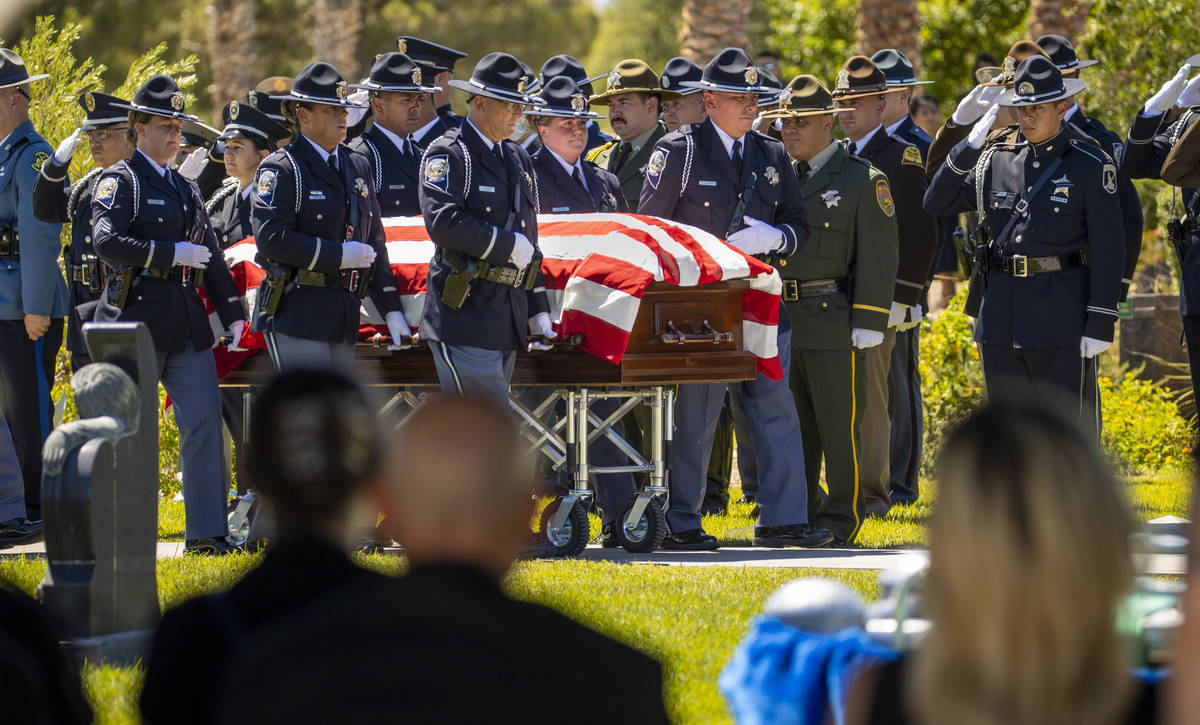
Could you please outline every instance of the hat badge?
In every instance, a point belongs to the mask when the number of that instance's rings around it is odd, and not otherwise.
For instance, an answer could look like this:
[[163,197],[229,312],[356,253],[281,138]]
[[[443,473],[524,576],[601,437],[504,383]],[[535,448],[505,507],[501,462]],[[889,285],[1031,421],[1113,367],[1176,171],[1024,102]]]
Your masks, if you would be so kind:
[[184,107],[184,97],[183,93],[177,91],[171,95],[170,102],[171,107],[176,111],[181,111]]
[[287,90],[287,83],[285,79],[281,78],[278,78],[273,81],[273,88],[276,93],[281,93]]
[[258,106],[258,97],[251,93],[248,97],[248,102],[252,107],[257,108]]
[[620,87],[620,81],[621,79],[619,71],[620,70],[614,69],[609,75],[607,79],[608,90],[612,90]]
[[746,69],[744,76],[746,83],[752,85],[756,84],[758,80],[758,72],[756,68],[752,67]]
[[88,92],[84,94],[84,104],[86,109],[89,113],[94,112],[96,107],[95,100],[92,93]]
[[571,96],[571,106],[573,111],[582,112],[586,107],[586,101],[582,93],[577,93]]
[[339,81],[336,86],[336,95],[338,99],[344,99],[347,97],[348,93],[347,85],[345,81]]
[[1005,79],[1011,79],[1015,75],[1016,59],[1012,56],[1006,56],[1003,63],[1002,74]]
[[839,72],[836,81],[836,90],[847,90],[849,87],[849,83],[850,75],[848,70],[844,69]]
[[422,83],[422,74],[421,69],[418,67],[413,69],[412,76],[412,80],[414,84],[419,85]]
[[397,38],[397,47],[399,52],[403,53],[407,53],[407,43],[406,39],[402,38]]
[[239,113],[239,104],[237,101],[233,101],[230,103],[229,114],[231,120],[237,120]]
[[527,76],[521,76],[518,81],[517,88],[518,93],[524,94],[529,80]]
[[780,108],[784,108],[789,104],[793,97],[793,93],[791,88],[784,88],[781,92],[778,99]]
[[1035,92],[1033,84],[1029,81],[1025,81],[1020,84],[1018,88],[1018,95],[1025,96],[1033,96]]

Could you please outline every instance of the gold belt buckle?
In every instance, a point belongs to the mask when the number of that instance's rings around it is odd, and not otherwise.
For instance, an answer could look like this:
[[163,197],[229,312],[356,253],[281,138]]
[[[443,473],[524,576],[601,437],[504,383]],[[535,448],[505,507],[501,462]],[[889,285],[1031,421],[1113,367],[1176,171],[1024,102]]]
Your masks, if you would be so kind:
[[799,300],[799,283],[793,279],[785,279],[783,282],[783,302],[794,302]]
[[1012,273],[1014,277],[1024,278],[1029,276],[1028,263],[1028,257],[1025,255],[1014,255],[1012,258]]

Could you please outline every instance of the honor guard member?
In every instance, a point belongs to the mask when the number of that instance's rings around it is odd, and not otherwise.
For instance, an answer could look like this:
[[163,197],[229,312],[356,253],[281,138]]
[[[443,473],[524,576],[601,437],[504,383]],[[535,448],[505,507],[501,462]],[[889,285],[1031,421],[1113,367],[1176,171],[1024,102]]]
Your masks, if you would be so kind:
[[441,120],[441,129],[437,134],[425,137],[423,145],[427,146],[433,140],[447,130],[460,126],[464,118],[453,113],[451,105],[451,99],[447,84],[453,78],[454,68],[457,61],[467,57],[467,53],[453,49],[422,39],[410,36],[399,36],[395,39],[398,51],[405,54],[414,61],[424,66],[427,71],[425,80],[428,84],[442,89],[431,96],[427,111],[423,111],[421,127],[427,126],[433,118]]
[[234,548],[224,540],[226,491],[221,450],[220,401],[212,348],[214,341],[207,311],[196,290],[202,284],[237,347],[246,326],[238,292],[219,248],[197,186],[169,167],[179,148],[183,121],[192,117],[186,114],[184,96],[174,80],[164,75],[154,75],[135,94],[131,103],[120,105],[130,111],[127,132],[136,152],[102,172],[92,199],[92,226],[96,251],[111,268],[100,305],[96,308],[95,321],[143,322],[149,329],[157,355],[159,380],[172,399],[180,436],[180,458],[186,519],[185,551],[222,555]]
[[[587,109],[587,94],[568,75],[558,75],[549,79],[537,95],[546,103],[525,112],[535,126],[542,145],[530,156],[538,190],[539,211],[543,214],[565,214],[627,212],[628,208],[615,176],[582,158],[588,138],[587,124],[599,115]],[[620,546],[615,522],[623,503],[638,492],[631,472],[597,476],[597,503],[602,513],[602,544],[607,547]],[[589,445],[589,458],[597,467],[627,466],[628,458],[605,437]],[[592,403],[591,410],[605,420],[618,409],[620,400],[606,399]],[[620,420],[613,425],[613,431],[624,438],[624,426]]]
[[284,76],[273,76],[265,79],[247,93],[247,102],[264,113],[274,121],[289,131],[288,135],[279,141],[278,145],[281,149],[294,139],[296,131],[291,121],[283,113],[282,106],[283,102],[278,99],[290,92],[292,84],[292,78]]
[[[758,114],[758,97],[772,92],[758,83],[758,71],[744,51],[728,47],[706,65],[701,80],[692,83],[703,90],[709,119],[665,136],[656,146],[648,161],[646,182],[640,201],[640,212],[689,224],[723,238],[746,254],[787,258],[806,242],[808,231],[799,183],[782,144],[749,129]],[[757,546],[819,546],[833,540],[830,531],[809,527],[800,423],[787,380],[791,334],[787,311],[781,304],[778,332],[780,361],[785,371],[782,380],[771,380],[760,372],[754,380],[736,384],[689,384],[679,386],[675,415],[676,429],[668,524],[672,532],[664,541],[664,548],[696,550],[717,549],[718,541],[701,529],[700,512],[713,436],[727,388],[734,408],[742,408],[753,439],[760,485],[756,499],[762,510],[754,533]]]
[[[789,83],[790,94],[777,108],[764,114],[764,120],[781,119],[781,134],[800,180],[810,231],[809,241],[788,258],[779,260],[778,269],[783,280],[783,299],[794,328],[803,332],[793,336],[789,382],[794,395],[802,429],[811,522],[832,531],[838,542],[854,542],[865,515],[865,501],[859,475],[860,428],[865,405],[865,350],[883,343],[892,299],[899,256],[896,211],[887,176],[831,138],[835,115],[847,112],[836,106],[830,93],[813,75],[800,75]],[[819,486],[823,459],[827,494]]]
[[429,94],[441,92],[441,87],[423,85],[423,67],[402,53],[390,52],[378,57],[366,81],[351,87],[368,91],[374,118],[373,126],[349,145],[367,161],[370,167],[380,207],[384,216],[415,216],[421,214],[418,193],[420,159],[423,151],[411,135],[420,129],[421,108],[429,102]]
[[686,82],[697,82],[702,78],[703,69],[692,61],[678,55],[667,62],[660,77],[660,84],[663,90],[677,92],[680,96],[663,100],[662,121],[668,132],[673,132],[685,125],[693,125],[701,123],[707,118],[702,89],[682,85]]
[[252,235],[251,210],[255,178],[259,164],[274,150],[279,139],[287,135],[287,130],[262,112],[247,104],[234,101],[226,105],[222,112],[224,127],[218,138],[224,145],[223,163],[228,177],[214,196],[207,202],[206,208],[222,251]]
[[[34,188],[34,212],[39,220],[50,223],[71,223],[71,244],[64,248],[63,260],[68,282],[69,308],[67,319],[66,346],[70,353],[72,370],[76,370],[90,362],[81,331],[82,322],[91,321],[106,275],[93,245],[91,201],[101,173],[105,168],[129,157],[134,149],[126,138],[128,112],[112,104],[128,104],[126,100],[98,92],[86,92],[78,99],[85,112],[85,119],[81,128],[62,141],[51,157],[44,163]],[[95,168],[73,184],[68,181],[68,170],[82,133],[86,136]]]
[[254,329],[263,332],[276,369],[318,366],[352,370],[363,298],[368,296],[386,323],[395,346],[409,341],[409,327],[400,310],[400,299],[387,255],[385,234],[369,163],[344,144],[349,103],[347,85],[333,65],[318,60],[299,72],[288,95],[277,97],[299,133],[289,145],[270,154],[259,166],[250,217],[259,255],[267,272],[255,298]]
[[430,344],[442,390],[456,394],[483,394],[505,402],[517,352],[525,350],[529,336],[554,337],[541,270],[537,239],[538,188],[528,153],[508,139],[525,107],[545,105],[545,101],[525,93],[533,78],[516,58],[506,53],[489,53],[478,62],[469,81],[450,80],[450,85],[468,93],[468,115],[461,127],[445,133],[425,151],[421,176],[420,201],[425,223],[436,249],[430,264],[420,334]]
[[632,58],[621,62],[609,73],[605,92],[590,97],[589,104],[608,106],[610,125],[619,138],[588,152],[587,159],[617,176],[630,209],[636,212],[643,187],[647,163],[657,141],[667,134],[666,128],[659,120],[663,102],[680,97],[679,91],[662,90],[657,74],[643,61]]
[[[545,62],[541,68],[539,78],[539,85],[541,89],[545,88],[551,79],[560,76],[565,76],[571,79],[587,99],[595,93],[591,82],[605,76],[589,78],[583,65],[577,58],[563,53],[552,57]],[[585,152],[598,147],[611,141],[612,137],[602,132],[594,119],[600,116],[588,117],[587,124],[587,143]]]
[[[919,307],[909,325],[898,326],[889,369],[890,428],[889,465],[890,476],[889,495],[891,503],[914,503],[919,497],[919,472],[923,446],[923,406],[919,366],[919,322],[928,303],[924,292]],[[908,111],[914,88],[933,81],[918,81],[911,62],[900,50],[886,49],[875,53],[871,59],[884,74],[889,88],[897,88],[898,92],[885,95],[882,122],[885,132],[919,149],[923,158],[927,157],[932,138],[914,122]],[[936,259],[944,246],[953,244],[952,237],[957,221],[955,215],[937,218]],[[934,271],[931,264],[930,279]]]
[[59,224],[40,221],[33,212],[34,186],[44,163],[51,155],[52,148],[35,130],[29,118],[31,84],[49,77],[45,74],[30,75],[21,57],[7,48],[0,48],[0,415],[8,421],[24,481],[24,502],[30,524],[19,523],[33,532],[41,526],[41,447],[51,428],[52,401],[49,393],[55,377],[55,358],[62,343],[63,319],[67,315],[68,293],[56,260],[61,246]]
[[981,153],[1000,106],[995,106],[980,118],[969,135],[953,149],[928,190],[925,205],[930,213],[943,214],[978,208],[986,217],[992,240],[987,252],[986,283],[976,331],[989,397],[1054,393],[1078,408],[1080,422],[1090,427],[1099,423],[1084,407],[1085,367],[1094,367],[1095,356],[1112,345],[1125,254],[1116,165],[1104,151],[1074,135],[1063,119],[1073,97],[1086,86],[1080,79],[1065,79],[1050,59],[1034,55],[1016,67],[1015,88],[1003,92],[997,104],[1019,111],[1020,134],[1015,143],[992,144],[990,152]]
[[888,377],[897,331],[915,327],[920,316],[920,304],[937,246],[937,222],[922,206],[924,192],[929,183],[924,173],[924,158],[919,148],[887,133],[882,124],[887,95],[898,95],[905,89],[887,86],[885,74],[866,56],[854,56],[846,61],[838,75],[832,95],[839,106],[850,111],[839,116],[839,122],[847,137],[849,153],[862,158],[886,174],[893,192],[899,236],[899,265],[885,339],[882,344],[868,349],[865,360],[867,401],[861,428],[860,474],[869,514],[882,516],[890,507],[890,446],[891,432]]
[[[1179,302],[1194,391],[1200,391],[1200,191],[1200,170],[1195,163],[1200,157],[1200,124],[1195,123],[1200,116],[1200,76],[1187,80],[1194,67],[1200,67],[1200,54],[1189,59],[1141,108],[1129,131],[1120,163],[1120,174],[1133,178],[1163,179],[1183,190],[1177,202],[1173,194],[1171,218],[1168,223],[1168,235],[1181,270]],[[1177,105],[1186,110],[1171,122],[1169,113]]]

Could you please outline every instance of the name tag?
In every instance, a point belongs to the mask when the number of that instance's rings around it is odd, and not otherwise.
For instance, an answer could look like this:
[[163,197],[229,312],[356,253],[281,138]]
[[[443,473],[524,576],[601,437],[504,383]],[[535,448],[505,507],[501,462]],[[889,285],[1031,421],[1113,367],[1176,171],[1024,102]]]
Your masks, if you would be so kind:
[[701,186],[710,187],[717,187],[717,182],[713,180],[698,180],[698,184]]
[[324,192],[319,190],[310,190],[309,195],[309,200],[323,200],[326,198]]
[[151,198],[147,198],[147,203],[153,205],[158,205],[162,206],[165,205],[165,200]]
[[481,185],[477,187],[479,191],[489,193],[493,193],[496,191],[494,186]]
[[1057,196],[1051,196],[1050,199],[1055,202],[1066,204],[1069,203],[1069,199]]
[[552,213],[561,213],[571,211],[569,206],[564,207],[552,207]]
[[388,186],[388,190],[401,190],[405,189],[405,184],[393,184]]

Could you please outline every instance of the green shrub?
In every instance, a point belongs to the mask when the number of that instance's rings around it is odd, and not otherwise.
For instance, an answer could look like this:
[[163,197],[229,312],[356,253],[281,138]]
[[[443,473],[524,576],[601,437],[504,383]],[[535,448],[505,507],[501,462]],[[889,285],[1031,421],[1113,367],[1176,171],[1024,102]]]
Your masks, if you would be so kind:
[[1118,386],[1109,376],[1099,378],[1103,419],[1103,446],[1113,464],[1123,471],[1130,473],[1149,473],[1171,468],[1186,467],[1195,432],[1181,416],[1169,390],[1148,381],[1136,378],[1127,371]]
[[968,316],[963,311],[967,288],[963,286],[937,318],[924,320],[921,335],[919,368],[921,377],[924,408],[924,448],[920,476],[928,478],[933,476],[933,463],[946,433],[985,402],[983,373]]

